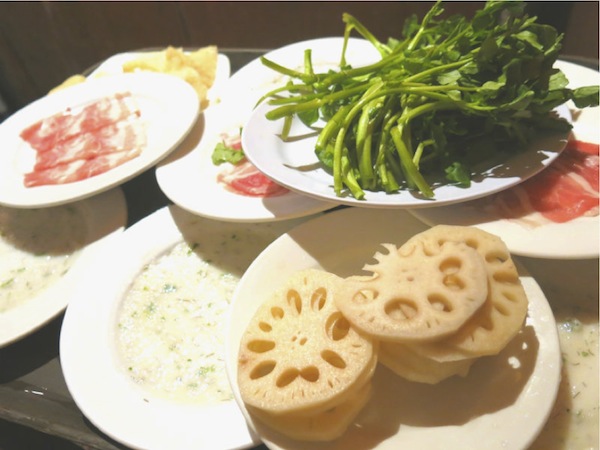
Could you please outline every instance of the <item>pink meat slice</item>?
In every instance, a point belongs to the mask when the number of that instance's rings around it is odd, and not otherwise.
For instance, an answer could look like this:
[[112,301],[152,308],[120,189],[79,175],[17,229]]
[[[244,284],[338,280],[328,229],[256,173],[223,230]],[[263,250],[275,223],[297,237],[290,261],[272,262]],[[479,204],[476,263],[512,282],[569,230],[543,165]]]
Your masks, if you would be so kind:
[[52,148],[46,151],[37,153],[34,171],[39,171],[72,162],[79,159],[92,159],[108,153],[127,151],[135,147],[141,147],[145,145],[145,133],[144,124],[134,115],[115,123],[111,123],[94,131],[81,134],[59,142]]
[[20,137],[27,142],[38,152],[49,151],[61,141],[70,139],[84,133],[92,132],[98,129],[121,120],[132,114],[141,114],[132,99],[131,93],[126,93],[120,93],[97,100],[77,111],[70,109],[43,119],[26,128],[21,132]]
[[218,175],[217,180],[225,185],[232,191],[238,194],[255,197],[269,197],[283,194],[289,191],[288,190],[274,182],[257,169],[254,165],[247,160],[246,159],[234,166],[231,170],[222,172]]
[[600,202],[599,197],[599,144],[570,140],[563,152],[552,164],[537,175],[511,189],[502,192],[492,197],[492,202],[497,212],[506,218],[519,218],[526,217],[528,213],[535,211],[541,214],[547,219],[557,223],[564,223],[585,215],[590,216],[598,215]]
[[141,147],[133,147],[126,150],[104,154],[91,159],[80,159],[46,169],[32,172],[25,174],[24,183],[26,187],[31,187],[49,185],[65,184],[80,181],[106,172],[140,155],[141,151]]
[[540,174],[527,181],[523,185],[527,192],[532,207],[549,219],[558,223],[564,223],[586,214],[597,215],[599,204],[599,164],[598,145],[595,146],[595,152],[589,152],[589,144],[585,151],[580,151],[577,142],[572,142],[554,163]]

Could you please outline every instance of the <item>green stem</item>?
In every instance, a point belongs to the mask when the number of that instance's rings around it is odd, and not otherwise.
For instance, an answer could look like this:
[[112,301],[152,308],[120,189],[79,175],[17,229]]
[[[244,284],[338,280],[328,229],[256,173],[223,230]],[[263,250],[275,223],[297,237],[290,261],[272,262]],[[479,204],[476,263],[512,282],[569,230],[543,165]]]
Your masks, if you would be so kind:
[[403,140],[401,126],[396,126],[389,131],[397,151],[400,158],[400,162],[406,176],[407,180],[414,184],[417,188],[425,197],[430,198],[434,197],[433,191],[414,163],[412,159],[411,153],[406,146]]

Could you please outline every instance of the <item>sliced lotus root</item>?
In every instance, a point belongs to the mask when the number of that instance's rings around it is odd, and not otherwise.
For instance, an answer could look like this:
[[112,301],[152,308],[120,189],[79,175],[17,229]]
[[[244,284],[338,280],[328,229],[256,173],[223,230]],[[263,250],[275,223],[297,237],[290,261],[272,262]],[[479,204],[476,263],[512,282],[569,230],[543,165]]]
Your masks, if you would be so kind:
[[431,384],[436,384],[450,377],[457,375],[462,376],[466,376],[475,358],[456,361],[440,362],[422,355],[412,350],[411,346],[399,343],[391,342],[382,342],[379,347],[378,358],[379,362],[387,367],[398,375],[408,380],[416,382]]
[[351,323],[364,332],[386,341],[405,342],[438,340],[455,332],[481,307],[487,296],[487,285],[485,265],[477,251],[462,243],[449,242],[432,252],[426,251],[422,244],[418,242],[410,247],[397,249],[393,244],[382,244],[389,251],[386,255],[378,252],[373,256],[377,263],[363,266],[365,270],[373,273],[371,277],[357,276],[347,278],[336,299],[336,304]]
[[238,362],[238,383],[243,401],[248,405],[271,414],[300,414],[313,415],[336,406],[352,396],[363,387],[372,375],[376,362],[376,347],[371,337],[363,335],[356,331],[336,307],[332,297],[341,284],[342,279],[331,273],[309,268],[291,277],[284,286],[264,302],[251,320],[241,339]]
[[477,251],[485,262],[488,282],[488,295],[485,303],[456,333],[440,342],[423,345],[415,345],[414,349],[426,356],[441,361],[457,360],[496,354],[500,352],[521,329],[527,315],[528,299],[521,283],[517,269],[504,242],[497,236],[474,227],[439,225],[411,238],[405,245],[412,245],[417,241],[429,252],[436,252],[437,248],[445,246],[449,242],[463,242]]
[[341,436],[352,423],[371,397],[371,382],[369,381],[349,399],[337,406],[317,414],[308,416],[293,414],[268,414],[261,410],[250,408],[249,411],[265,424],[290,438],[305,441],[331,441]]

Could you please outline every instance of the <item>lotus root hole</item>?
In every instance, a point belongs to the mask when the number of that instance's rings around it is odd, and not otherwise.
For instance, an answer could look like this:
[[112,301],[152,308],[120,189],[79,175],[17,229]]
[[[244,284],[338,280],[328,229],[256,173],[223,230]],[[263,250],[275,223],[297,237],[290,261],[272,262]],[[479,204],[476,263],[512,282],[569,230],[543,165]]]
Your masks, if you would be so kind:
[[460,271],[462,265],[462,261],[458,258],[454,257],[444,259],[440,264],[439,267],[440,272],[447,274],[454,274]]
[[328,337],[334,341],[339,341],[345,338],[348,334],[350,330],[350,324],[348,320],[339,312],[335,312],[327,319],[326,324],[326,330]]
[[418,313],[418,308],[414,301],[407,299],[396,299],[387,303],[385,307],[385,312],[387,316],[394,320],[399,321],[412,320]]
[[355,293],[352,300],[356,303],[361,304],[367,304],[375,300],[378,296],[378,292],[373,289],[361,289]]
[[444,276],[443,280],[443,284],[449,289],[455,291],[459,291],[464,289],[465,285],[461,277],[451,274],[449,275]]
[[444,296],[440,294],[431,294],[428,296],[428,300],[431,305],[436,311],[445,312],[451,312],[453,309],[451,302]]
[[258,324],[259,329],[264,332],[268,332],[267,333],[272,331],[272,327],[269,323],[262,321]]
[[506,309],[503,305],[499,304],[496,304],[494,307],[499,314],[503,316],[510,316],[510,311]]
[[494,251],[496,252],[488,252],[485,256],[486,263],[487,262],[491,264],[498,263],[500,263],[501,264],[505,262],[509,259],[509,256],[504,252],[498,251]]
[[320,287],[314,291],[311,297],[311,308],[315,311],[321,311],[325,307],[327,298],[327,291],[325,287]]
[[503,297],[507,299],[508,301],[513,302],[517,302],[518,300],[516,296],[511,292],[503,291],[505,292],[502,292]]
[[250,375],[250,379],[255,380],[262,378],[270,374],[274,370],[276,365],[275,361],[262,361],[251,371]]
[[477,250],[479,246],[479,242],[475,239],[467,239],[465,242],[466,245],[476,250]]
[[247,349],[255,353],[264,353],[269,351],[275,348],[275,342],[267,340],[251,340],[247,345]]
[[515,275],[517,274],[506,271],[498,271],[493,274],[493,279],[499,283],[506,284],[517,284],[518,280],[518,275]]
[[322,359],[330,365],[336,368],[341,369],[346,368],[346,363],[342,357],[338,353],[331,350],[323,350],[321,354]]
[[278,307],[272,307],[270,311],[273,318],[277,320],[283,319],[284,315],[284,312],[282,308]]
[[301,314],[302,310],[302,300],[300,295],[296,290],[292,289],[290,289],[287,293],[287,300],[289,305],[292,306],[295,311],[299,314]]
[[292,368],[286,370],[277,378],[276,383],[277,388],[283,388],[289,385],[295,381],[299,377],[300,377],[309,382],[313,383],[318,381],[320,376],[319,370],[314,366],[310,366],[300,370]]

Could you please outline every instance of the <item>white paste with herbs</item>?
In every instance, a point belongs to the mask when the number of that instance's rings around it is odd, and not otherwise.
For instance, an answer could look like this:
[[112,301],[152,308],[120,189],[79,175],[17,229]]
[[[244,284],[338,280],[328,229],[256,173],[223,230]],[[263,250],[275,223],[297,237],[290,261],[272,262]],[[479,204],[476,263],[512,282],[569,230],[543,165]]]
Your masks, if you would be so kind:
[[37,209],[19,209],[0,206],[0,313],[10,310],[37,296],[64,276],[72,266],[86,239],[87,231],[84,217],[79,209],[69,205]]
[[187,237],[188,241],[181,241],[148,263],[132,282],[123,299],[117,314],[116,340],[117,350],[123,370],[145,392],[155,397],[177,402],[200,404],[216,404],[234,399],[225,370],[225,323],[234,291],[242,275],[258,254],[277,237],[304,219],[244,224],[196,218],[188,226],[200,234]]
[[224,359],[224,320],[239,277],[200,258],[186,242],[182,242],[146,266],[133,282],[119,311],[117,340],[124,367],[134,381],[159,397],[182,401],[196,401],[206,403],[215,403],[232,399],[232,393],[226,377]]

